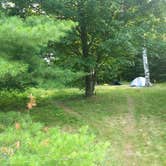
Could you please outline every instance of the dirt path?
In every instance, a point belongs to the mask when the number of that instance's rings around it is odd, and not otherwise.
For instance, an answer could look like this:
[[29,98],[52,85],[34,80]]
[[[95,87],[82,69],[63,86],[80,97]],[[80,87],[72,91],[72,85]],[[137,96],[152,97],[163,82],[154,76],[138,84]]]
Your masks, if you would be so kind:
[[77,117],[80,117],[80,114],[76,112],[70,108],[65,105],[64,103],[60,102],[56,102],[56,104],[55,102],[56,106],[62,109],[67,113]]
[[[120,142],[124,145],[120,148],[118,147],[117,151],[116,148],[117,145],[114,145],[115,153],[116,157],[120,162],[122,165],[123,166],[135,166],[137,165],[136,160],[136,154],[135,145],[133,141],[133,136],[135,135],[136,125],[134,114],[134,108],[135,110],[134,103],[134,102],[131,96],[127,96],[127,103],[126,103],[128,106],[128,112],[121,116],[116,119],[108,118],[102,125],[102,121],[101,120],[100,129],[107,130],[108,130],[109,133],[110,128],[109,130],[110,125],[116,129],[120,125],[123,133],[122,137],[122,142]],[[62,102],[55,102],[56,106],[63,110],[67,113],[78,118],[84,118],[77,112],[76,112],[67,106]],[[112,148],[110,146],[110,152],[107,153],[110,154],[106,157],[106,162],[103,163],[107,163],[107,157],[109,158]],[[105,164],[104,166],[106,166],[110,164],[110,162],[108,162],[109,164]],[[97,127],[100,124],[96,123]],[[106,127],[108,128],[105,128]]]
[[134,107],[134,103],[131,97],[129,95],[127,98],[128,109],[128,113],[125,115],[124,119],[125,123],[124,127],[125,141],[126,141],[124,147],[124,151],[123,153],[125,161],[124,165],[127,166],[132,166],[136,165],[135,160],[135,150],[133,142],[131,137],[134,135],[136,126],[135,120],[133,112],[135,108]]

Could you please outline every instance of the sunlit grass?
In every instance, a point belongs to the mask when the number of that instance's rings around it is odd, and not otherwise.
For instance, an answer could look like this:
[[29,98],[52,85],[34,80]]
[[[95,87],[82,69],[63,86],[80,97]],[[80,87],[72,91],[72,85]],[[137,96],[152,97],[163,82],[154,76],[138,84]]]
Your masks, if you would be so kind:
[[[85,98],[82,91],[75,89],[52,89],[48,90],[40,89],[31,89],[24,93],[23,102],[26,103],[26,96],[31,93],[36,96],[37,106],[30,111],[30,115],[35,122],[40,122],[49,127],[59,126],[64,131],[71,132],[75,132],[82,126],[88,125],[91,132],[96,134],[98,140],[109,141],[111,145],[103,165],[105,166],[116,165],[141,165],[145,166],[154,165],[166,165],[165,155],[166,141],[166,103],[166,84],[157,84],[147,88],[132,88],[128,85],[114,86],[105,85],[96,87],[96,95],[91,98]],[[15,102],[18,102],[16,108],[11,105],[2,109],[5,111],[13,111],[11,110],[26,112],[25,108],[18,98],[20,95],[16,96]]]

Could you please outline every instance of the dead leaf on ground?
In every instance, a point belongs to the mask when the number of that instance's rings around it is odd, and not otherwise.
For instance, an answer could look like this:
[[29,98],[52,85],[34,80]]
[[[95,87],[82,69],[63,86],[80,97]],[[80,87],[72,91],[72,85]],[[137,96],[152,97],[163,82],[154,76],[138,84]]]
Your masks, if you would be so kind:
[[21,127],[20,123],[16,122],[15,125],[15,127],[18,131]]

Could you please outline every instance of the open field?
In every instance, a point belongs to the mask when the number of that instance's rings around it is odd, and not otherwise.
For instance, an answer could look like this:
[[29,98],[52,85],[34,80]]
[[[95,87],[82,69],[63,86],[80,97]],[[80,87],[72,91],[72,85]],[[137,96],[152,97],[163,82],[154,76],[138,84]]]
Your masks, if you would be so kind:
[[[51,128],[57,126],[63,131],[71,133],[76,133],[81,126],[89,126],[89,132],[93,133],[97,136],[96,139],[102,141],[109,141],[110,145],[102,165],[107,166],[134,166],[132,165],[141,166],[162,166],[166,165],[166,155],[165,151],[166,147],[166,84],[159,84],[149,88],[131,88],[125,85],[123,86],[98,86],[96,90],[96,96],[87,99],[83,97],[83,93],[77,89],[70,89],[60,90],[52,89],[48,90],[40,89],[31,89],[22,94],[14,92],[9,94],[1,92],[0,110],[3,115],[7,114],[12,111],[17,112],[21,112],[21,114],[28,114],[25,108],[27,101],[27,95],[31,93],[36,97],[37,106],[32,109],[29,114],[34,122],[39,122],[46,127]],[[7,116],[5,121],[15,122],[15,119],[11,119],[7,120]],[[2,136],[5,130],[4,127],[0,131]],[[1,119],[0,123],[2,123],[2,119]]]

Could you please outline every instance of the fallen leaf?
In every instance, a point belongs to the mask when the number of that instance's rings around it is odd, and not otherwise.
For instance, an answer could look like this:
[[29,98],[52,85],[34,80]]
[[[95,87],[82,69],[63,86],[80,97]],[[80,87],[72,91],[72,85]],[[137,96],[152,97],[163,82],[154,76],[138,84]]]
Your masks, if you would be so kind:
[[41,144],[45,146],[48,146],[49,142],[49,139],[46,139],[42,141]]
[[21,128],[21,127],[20,123],[15,123],[15,127],[17,130]]
[[48,132],[49,128],[48,127],[44,127],[43,130],[44,132]]
[[32,103],[29,102],[27,105],[28,110],[32,109],[33,105],[32,107]]
[[16,145],[16,149],[19,149],[20,147],[20,141],[18,141],[14,144]]

